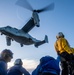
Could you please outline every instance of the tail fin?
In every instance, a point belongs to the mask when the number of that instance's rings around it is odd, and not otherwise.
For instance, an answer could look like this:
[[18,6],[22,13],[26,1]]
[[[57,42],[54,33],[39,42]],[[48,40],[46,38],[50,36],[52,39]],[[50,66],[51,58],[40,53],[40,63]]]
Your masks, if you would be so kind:
[[45,35],[45,40],[44,38],[46,44],[47,42],[48,44],[48,37],[49,36]]
[[45,37],[43,41],[38,41],[40,42],[35,43],[35,47],[39,48],[37,47],[45,43],[48,43],[48,36],[46,34]]

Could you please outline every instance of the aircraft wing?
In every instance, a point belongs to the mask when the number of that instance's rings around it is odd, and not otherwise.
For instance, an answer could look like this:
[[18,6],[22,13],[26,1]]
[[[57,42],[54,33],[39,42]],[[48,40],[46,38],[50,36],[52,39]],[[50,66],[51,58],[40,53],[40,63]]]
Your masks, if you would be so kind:
[[31,18],[25,25],[21,30],[22,30],[27,33],[35,26],[33,18]]

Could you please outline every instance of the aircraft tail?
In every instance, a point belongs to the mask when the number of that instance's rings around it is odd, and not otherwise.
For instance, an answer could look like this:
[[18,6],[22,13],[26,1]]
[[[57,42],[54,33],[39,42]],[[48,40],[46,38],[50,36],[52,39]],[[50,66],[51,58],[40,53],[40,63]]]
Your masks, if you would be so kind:
[[43,41],[38,41],[40,42],[35,43],[35,47],[39,48],[37,47],[45,43],[48,43],[48,36],[46,34],[45,37]]
[[48,37],[49,36],[45,35],[45,40],[44,38],[46,44],[47,42],[48,44]]

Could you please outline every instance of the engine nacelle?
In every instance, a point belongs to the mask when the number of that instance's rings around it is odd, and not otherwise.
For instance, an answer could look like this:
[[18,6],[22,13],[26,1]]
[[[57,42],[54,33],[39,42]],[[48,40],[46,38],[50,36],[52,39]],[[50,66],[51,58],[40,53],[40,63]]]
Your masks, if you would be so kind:
[[7,46],[10,46],[11,44],[11,38],[7,36],[6,37]]
[[34,23],[37,27],[40,27],[40,23],[38,22],[40,22],[39,17],[37,12],[33,12],[32,17],[33,15]]

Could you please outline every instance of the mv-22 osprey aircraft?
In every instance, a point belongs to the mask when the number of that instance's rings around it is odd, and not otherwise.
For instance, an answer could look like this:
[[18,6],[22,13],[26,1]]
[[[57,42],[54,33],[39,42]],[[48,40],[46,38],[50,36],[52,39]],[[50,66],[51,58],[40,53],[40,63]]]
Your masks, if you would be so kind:
[[[31,10],[33,13],[32,13],[32,16],[30,19],[24,26],[23,28],[20,29],[17,29],[17,28],[13,28],[14,27],[6,26],[6,27],[0,27],[0,32],[1,32],[1,34],[3,34],[6,35],[6,42],[7,42],[7,46],[10,46],[11,45],[11,40],[13,41],[14,39],[16,42],[20,43],[21,47],[23,47],[23,45],[31,45],[34,44],[35,47],[37,47],[45,43],[48,43],[48,38],[47,35],[45,35],[45,39],[41,41],[34,38],[31,35],[29,35],[29,31],[32,30],[32,28],[34,28],[35,26],[39,27],[41,25],[39,23],[40,21],[38,13],[43,12],[43,11],[52,10],[54,8],[54,3],[51,3],[51,4],[39,10],[33,10],[32,6],[29,4],[29,2],[26,1],[26,0],[19,0],[16,2],[16,5],[19,5],[20,6],[28,9]],[[28,5],[25,7],[25,4]],[[24,3],[26,3],[24,4]],[[24,2],[25,1],[25,2]]]

